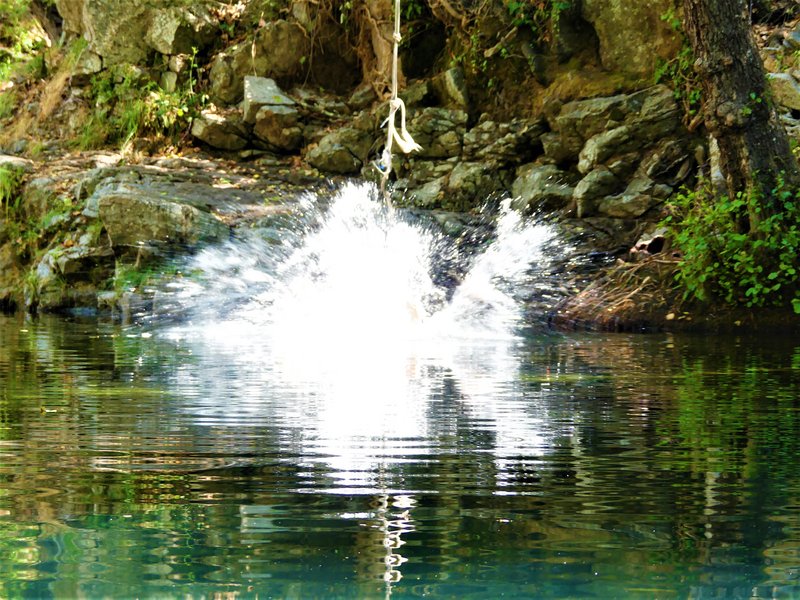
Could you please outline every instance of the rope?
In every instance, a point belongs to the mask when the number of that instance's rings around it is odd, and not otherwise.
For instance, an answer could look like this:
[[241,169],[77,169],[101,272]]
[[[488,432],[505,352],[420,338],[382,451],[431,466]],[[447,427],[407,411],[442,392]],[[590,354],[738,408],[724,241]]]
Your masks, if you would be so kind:
[[[391,95],[389,103],[389,115],[382,125],[387,127],[387,140],[379,162],[376,166],[382,174],[381,181],[381,191],[386,205],[391,206],[388,182],[392,167],[392,147],[395,142],[403,153],[407,154],[423,149],[413,139],[406,128],[406,109],[404,103],[398,96],[398,53],[399,45],[402,39],[400,32],[400,0],[395,0],[394,15],[392,82]],[[396,117],[398,110],[400,114],[400,126],[399,131],[396,125]]]

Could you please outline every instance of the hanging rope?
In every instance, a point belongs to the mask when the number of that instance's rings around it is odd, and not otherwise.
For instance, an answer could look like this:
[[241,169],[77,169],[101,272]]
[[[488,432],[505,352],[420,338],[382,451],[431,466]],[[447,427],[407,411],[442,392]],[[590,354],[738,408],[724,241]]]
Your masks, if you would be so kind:
[[[382,125],[387,125],[387,139],[378,167],[382,174],[381,181],[381,191],[386,205],[390,206],[390,196],[388,188],[388,182],[392,167],[392,148],[395,142],[403,153],[407,154],[423,149],[413,139],[406,128],[406,109],[404,103],[398,96],[398,49],[402,38],[400,32],[400,0],[395,0],[394,15],[393,51],[392,70],[392,86],[389,104],[389,115]],[[396,125],[396,115],[400,111],[400,124],[399,131]]]

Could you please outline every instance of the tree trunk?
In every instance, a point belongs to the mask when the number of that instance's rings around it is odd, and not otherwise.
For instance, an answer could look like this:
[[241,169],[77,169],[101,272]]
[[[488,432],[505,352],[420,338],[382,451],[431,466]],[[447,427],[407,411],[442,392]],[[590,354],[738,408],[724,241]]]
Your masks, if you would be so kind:
[[748,18],[747,0],[683,0],[685,28],[696,58],[695,67],[701,78],[705,101],[704,116],[706,127],[718,144],[721,170],[725,180],[727,194],[731,197],[740,191],[753,190],[764,194],[767,203],[764,207],[769,210],[770,193],[779,177],[783,177],[789,184],[800,184],[800,171],[791,150],[786,132],[780,123],[772,101],[762,62],[752,35]]

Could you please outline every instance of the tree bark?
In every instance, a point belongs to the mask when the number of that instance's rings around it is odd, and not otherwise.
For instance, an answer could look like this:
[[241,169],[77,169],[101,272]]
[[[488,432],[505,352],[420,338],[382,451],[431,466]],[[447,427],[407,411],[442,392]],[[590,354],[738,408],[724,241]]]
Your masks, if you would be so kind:
[[701,79],[704,96],[704,118],[707,129],[719,145],[720,167],[725,180],[727,194],[731,197],[740,191],[753,190],[761,192],[767,200],[779,177],[783,177],[789,184],[800,184],[800,171],[791,150],[787,135],[777,116],[762,63],[748,21],[747,0],[683,0],[685,29],[696,58],[695,67]]

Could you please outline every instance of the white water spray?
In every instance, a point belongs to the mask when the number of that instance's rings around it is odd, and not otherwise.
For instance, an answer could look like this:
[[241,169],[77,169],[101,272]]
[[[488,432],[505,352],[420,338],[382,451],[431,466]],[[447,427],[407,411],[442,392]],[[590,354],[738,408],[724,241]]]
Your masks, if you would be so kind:
[[[385,211],[373,186],[348,183],[336,194],[326,211],[312,195],[301,201],[302,230],[299,237],[287,234],[283,244],[237,241],[202,251],[189,266],[201,279],[174,289],[171,297],[189,313],[189,321],[171,329],[167,335],[178,343],[187,344],[205,367],[199,381],[175,374],[178,386],[200,386],[202,397],[230,398],[230,379],[213,375],[221,368],[234,369],[246,389],[236,389],[237,404],[213,402],[194,409],[203,418],[242,424],[268,422],[300,431],[299,438],[325,456],[337,479],[348,485],[370,487],[375,465],[405,451],[396,440],[418,438],[426,432],[428,403],[446,379],[459,389],[464,409],[491,423],[501,452],[532,451],[541,442],[539,417],[512,411],[504,404],[509,382],[516,382],[523,310],[513,294],[533,269],[549,269],[544,247],[554,241],[551,227],[527,223],[505,206],[496,223],[494,240],[480,253],[460,257],[455,242],[431,226],[410,221],[397,211]],[[457,266],[461,282],[451,291],[434,283],[442,262]],[[277,406],[263,400],[277,394],[283,399]]]

